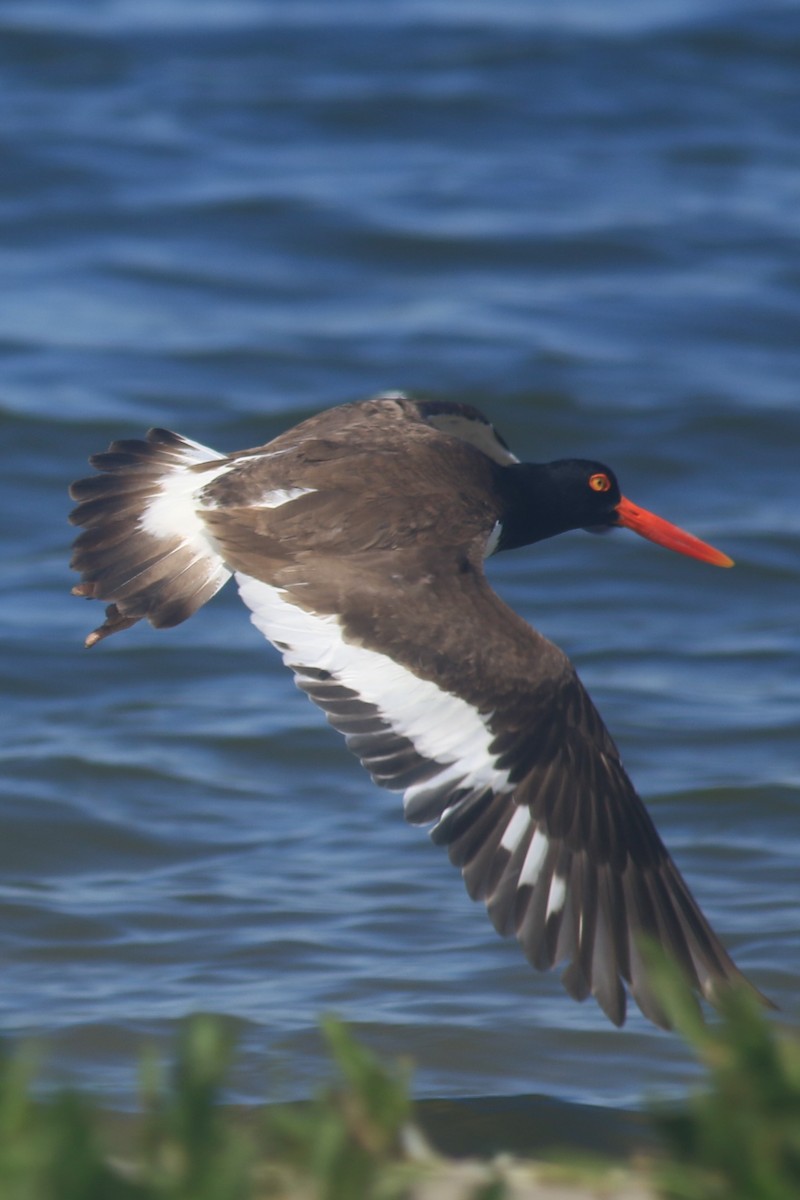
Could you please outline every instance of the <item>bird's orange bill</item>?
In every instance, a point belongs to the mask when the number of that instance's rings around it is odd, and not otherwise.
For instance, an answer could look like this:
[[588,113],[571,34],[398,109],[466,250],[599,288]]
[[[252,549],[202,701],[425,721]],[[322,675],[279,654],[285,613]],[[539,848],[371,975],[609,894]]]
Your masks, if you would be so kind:
[[652,513],[635,505],[623,497],[615,508],[619,524],[664,547],[711,564],[724,567],[734,566],[733,559],[699,539]]

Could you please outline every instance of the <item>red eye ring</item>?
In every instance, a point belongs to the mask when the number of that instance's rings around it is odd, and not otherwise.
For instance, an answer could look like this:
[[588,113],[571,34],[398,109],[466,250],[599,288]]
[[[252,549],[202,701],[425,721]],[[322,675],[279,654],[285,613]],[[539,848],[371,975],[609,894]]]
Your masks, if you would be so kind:
[[591,489],[599,493],[606,492],[610,490],[612,485],[608,476],[604,473],[595,473],[589,477],[589,485]]

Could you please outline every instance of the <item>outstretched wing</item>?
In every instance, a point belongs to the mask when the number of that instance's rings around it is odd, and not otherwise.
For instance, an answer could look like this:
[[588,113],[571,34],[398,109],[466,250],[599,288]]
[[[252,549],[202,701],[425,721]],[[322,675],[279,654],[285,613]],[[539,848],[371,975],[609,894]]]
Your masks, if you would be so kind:
[[[366,553],[348,560],[320,557],[304,565],[302,581],[277,583],[238,571],[236,582],[258,628],[278,647],[301,688],[319,705],[378,784],[404,793],[405,817],[415,823],[435,822],[431,834],[461,870],[470,896],[483,900],[498,932],[517,937],[529,961],[540,970],[564,963],[563,985],[578,1000],[592,994],[617,1026],[626,1018],[626,984],[644,1014],[661,1026],[667,1022],[651,987],[641,949],[643,938],[657,940],[680,965],[692,986],[711,1001],[728,982],[743,979],[697,906],[625,772],[617,750],[567,657],[507,608],[475,567],[456,575],[455,564],[441,561],[419,576],[418,554],[410,555],[401,595],[388,590],[382,556]],[[463,638],[454,636],[445,616],[458,607],[464,625],[483,632],[465,660]],[[394,571],[404,574],[403,556],[394,556]],[[446,595],[458,579],[458,596]]]

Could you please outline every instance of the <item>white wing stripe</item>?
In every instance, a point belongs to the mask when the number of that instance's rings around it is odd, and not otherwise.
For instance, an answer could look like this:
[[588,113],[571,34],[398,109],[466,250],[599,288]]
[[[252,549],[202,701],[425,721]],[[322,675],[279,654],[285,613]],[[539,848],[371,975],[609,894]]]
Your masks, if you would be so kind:
[[528,808],[519,806],[515,811],[503,834],[500,845],[512,854],[522,842],[531,824],[532,819]]
[[526,856],[519,878],[519,886],[535,886],[537,881],[548,850],[549,842],[547,837],[538,827],[535,832]]
[[251,620],[267,638],[281,648],[285,662],[302,678],[304,668],[330,672],[340,684],[355,691],[364,702],[374,705],[395,733],[411,741],[419,755],[431,761],[442,763],[442,770],[432,777],[406,789],[403,801],[407,809],[420,797],[450,785],[469,790],[511,791],[507,771],[497,767],[490,749],[493,737],[485,718],[464,700],[419,677],[387,656],[347,641],[336,616],[313,614],[288,601],[284,591],[239,572],[236,577],[242,599],[251,611]]
[[309,487],[293,487],[288,489],[278,488],[266,493],[253,505],[258,508],[264,507],[272,509],[280,507],[304,495],[315,492],[319,489]]
[[546,919],[550,917],[552,913],[560,911],[563,907],[565,903],[567,891],[565,878],[554,873],[549,890],[546,914]]

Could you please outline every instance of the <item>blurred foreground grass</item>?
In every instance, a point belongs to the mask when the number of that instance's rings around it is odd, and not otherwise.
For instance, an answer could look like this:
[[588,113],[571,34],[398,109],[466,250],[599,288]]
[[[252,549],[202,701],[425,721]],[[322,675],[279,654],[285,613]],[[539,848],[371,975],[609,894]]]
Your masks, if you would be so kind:
[[656,1110],[653,1115],[666,1152],[655,1173],[662,1194],[672,1200],[800,1200],[800,1039],[796,1033],[780,1032],[750,991],[733,990],[723,997],[720,1020],[705,1024],[696,1002],[675,971],[662,961],[656,971],[661,998],[675,1028],[688,1042],[708,1072],[703,1088],[690,1097],[682,1111]]
[[563,1147],[560,1168],[536,1166],[506,1157],[457,1167],[432,1151],[414,1123],[407,1065],[385,1066],[332,1018],[322,1024],[338,1078],[307,1105],[268,1106],[250,1122],[221,1104],[220,1099],[235,1048],[223,1021],[199,1016],[184,1025],[169,1072],[150,1054],[142,1062],[142,1108],[130,1150],[123,1162],[108,1151],[101,1117],[82,1096],[68,1090],[47,1101],[34,1097],[36,1057],[28,1046],[0,1056],[0,1200],[379,1200],[446,1197],[450,1200],[506,1200],[542,1196],[662,1196],[678,1200],[792,1200],[800,1198],[800,1040],[780,1034],[751,996],[735,992],[726,997],[720,1018],[707,1026],[675,974],[662,965],[660,986],[667,1011],[706,1067],[706,1084],[680,1109],[656,1109],[651,1116],[665,1150],[634,1176],[614,1165],[564,1166]]

